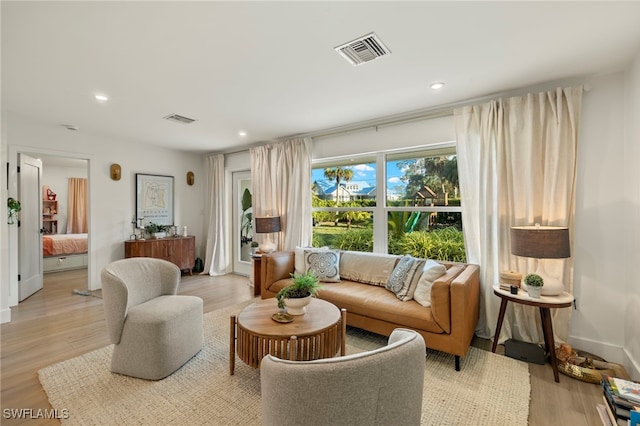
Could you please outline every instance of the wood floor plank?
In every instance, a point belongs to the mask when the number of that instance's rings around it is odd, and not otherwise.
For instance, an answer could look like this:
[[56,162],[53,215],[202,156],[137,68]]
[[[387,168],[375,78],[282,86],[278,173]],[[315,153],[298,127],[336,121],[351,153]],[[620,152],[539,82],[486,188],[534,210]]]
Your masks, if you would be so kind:
[[[4,409],[52,409],[38,379],[37,372],[44,367],[108,345],[100,291],[93,292],[94,296],[83,296],[72,293],[74,289],[86,289],[87,278],[86,269],[45,274],[45,285],[43,289],[12,309],[12,322],[0,326],[1,342],[0,354],[1,406],[4,414]],[[600,385],[586,383],[561,375],[559,383],[555,383],[550,365],[529,364],[531,379],[531,400],[528,425],[570,425],[601,426],[595,406],[602,402]],[[182,276],[180,294],[196,295],[203,299],[205,313],[254,298],[247,276],[230,275],[214,277],[204,275]],[[1,425],[59,425],[59,420],[35,419],[7,419],[3,417],[0,421]],[[475,338],[472,345],[485,350],[491,350],[491,340]],[[504,354],[503,347],[499,344],[497,353]]]

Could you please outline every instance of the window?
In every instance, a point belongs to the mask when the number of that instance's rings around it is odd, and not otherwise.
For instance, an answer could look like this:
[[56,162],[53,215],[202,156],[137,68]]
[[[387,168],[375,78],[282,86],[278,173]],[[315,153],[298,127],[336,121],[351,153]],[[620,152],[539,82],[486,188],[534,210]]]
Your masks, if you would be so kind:
[[418,257],[465,262],[466,258],[462,230],[462,221],[455,146],[443,148],[377,154],[375,158],[368,157],[315,164],[312,171],[313,199],[314,246],[328,246],[345,250],[385,252],[395,254],[411,254]]

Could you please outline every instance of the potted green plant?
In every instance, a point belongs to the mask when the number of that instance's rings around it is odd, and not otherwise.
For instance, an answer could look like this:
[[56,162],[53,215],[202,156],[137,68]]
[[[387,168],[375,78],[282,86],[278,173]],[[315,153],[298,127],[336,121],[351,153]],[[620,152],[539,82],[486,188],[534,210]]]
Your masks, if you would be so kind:
[[162,225],[153,223],[154,222],[149,222],[144,228],[146,232],[155,238],[163,238],[166,236],[166,232],[170,227],[166,225]]
[[529,274],[525,277],[524,281],[527,287],[527,291],[530,297],[535,298],[540,298],[541,289],[544,284],[544,281],[542,277],[536,274]]
[[8,205],[8,224],[14,224],[18,212],[21,211],[21,205],[19,201],[13,198],[9,197],[7,207]]
[[254,255],[255,255],[258,250],[259,244],[257,241],[252,241],[251,244],[251,254]]
[[292,315],[302,315],[306,313],[305,307],[316,294],[322,288],[317,278],[311,269],[303,274],[291,274],[294,282],[290,285],[283,288],[275,295],[278,303],[278,308],[283,309],[286,307],[288,313]]

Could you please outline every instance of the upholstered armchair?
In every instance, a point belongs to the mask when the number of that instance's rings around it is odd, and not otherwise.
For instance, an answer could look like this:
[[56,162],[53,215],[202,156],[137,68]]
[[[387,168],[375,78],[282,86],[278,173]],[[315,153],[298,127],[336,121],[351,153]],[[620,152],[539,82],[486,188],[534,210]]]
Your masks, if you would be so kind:
[[425,344],[421,335],[411,330],[398,328],[393,331],[386,346],[375,350],[346,356],[305,362],[283,360],[268,354],[263,360],[260,367],[262,400],[262,425],[419,425],[421,419],[425,361]]
[[102,290],[107,330],[110,340],[114,345],[111,366],[112,372],[150,380],[162,379],[177,370],[201,349],[203,342],[203,301],[198,297],[181,295],[177,295],[181,272],[177,266],[165,260],[139,257],[115,261],[107,265],[101,272]]

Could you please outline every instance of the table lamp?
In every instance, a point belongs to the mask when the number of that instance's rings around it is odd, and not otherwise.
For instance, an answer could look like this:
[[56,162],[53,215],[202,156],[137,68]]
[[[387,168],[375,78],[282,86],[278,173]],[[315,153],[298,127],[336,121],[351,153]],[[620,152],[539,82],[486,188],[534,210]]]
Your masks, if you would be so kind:
[[534,226],[516,226],[511,228],[511,253],[517,256],[534,258],[538,259],[536,274],[541,276],[544,281],[541,293],[542,295],[553,296],[561,294],[564,290],[563,282],[559,279],[548,275],[544,268],[544,262],[539,261],[542,259],[560,259],[570,257],[569,230],[565,227],[543,226],[537,224]]
[[281,232],[280,217],[277,216],[273,217],[255,217],[255,233],[266,233],[267,235],[265,241],[259,246],[259,250],[264,253],[270,253],[276,250],[276,244],[271,241],[269,233]]

